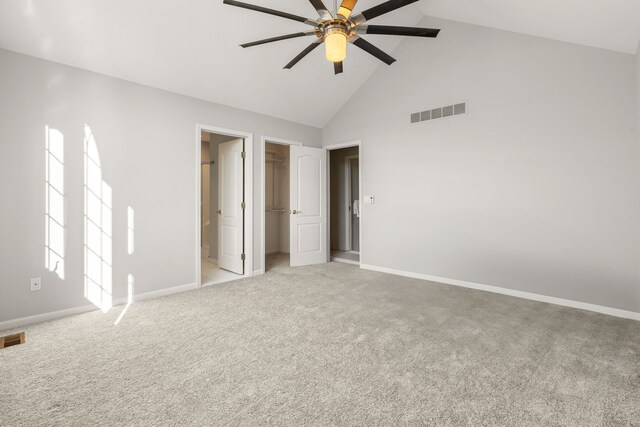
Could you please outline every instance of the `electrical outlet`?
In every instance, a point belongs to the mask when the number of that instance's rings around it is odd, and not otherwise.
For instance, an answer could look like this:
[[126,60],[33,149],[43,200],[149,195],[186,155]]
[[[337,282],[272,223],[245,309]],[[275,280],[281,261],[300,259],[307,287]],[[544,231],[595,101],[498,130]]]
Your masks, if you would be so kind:
[[30,281],[30,287],[31,291],[38,291],[42,290],[41,278],[32,278]]

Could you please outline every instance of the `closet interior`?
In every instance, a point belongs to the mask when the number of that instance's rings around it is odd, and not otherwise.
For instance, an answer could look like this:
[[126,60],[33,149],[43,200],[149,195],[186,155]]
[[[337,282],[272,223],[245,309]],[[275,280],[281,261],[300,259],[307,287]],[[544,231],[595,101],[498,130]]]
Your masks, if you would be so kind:
[[267,142],[265,146],[265,251],[266,255],[278,254],[289,254],[290,243],[289,238],[290,207],[289,180],[289,164],[290,150],[288,145],[282,145]]

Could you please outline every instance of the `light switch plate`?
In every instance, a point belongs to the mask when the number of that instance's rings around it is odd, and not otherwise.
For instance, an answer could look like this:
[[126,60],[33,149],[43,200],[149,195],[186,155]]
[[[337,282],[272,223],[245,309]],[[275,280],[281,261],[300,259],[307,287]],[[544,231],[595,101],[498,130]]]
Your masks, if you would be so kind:
[[375,197],[373,196],[364,196],[364,203],[367,204],[374,204],[375,202]]

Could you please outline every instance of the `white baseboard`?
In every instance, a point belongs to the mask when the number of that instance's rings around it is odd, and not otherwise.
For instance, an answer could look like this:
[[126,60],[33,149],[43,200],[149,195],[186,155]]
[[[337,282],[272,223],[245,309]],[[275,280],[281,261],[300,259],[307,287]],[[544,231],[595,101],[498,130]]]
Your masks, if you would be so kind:
[[515,297],[579,309],[595,312],[612,316],[640,321],[640,313],[587,303],[554,297],[510,289],[453,279],[445,278],[423,274],[364,264],[359,265],[363,269],[391,274],[434,282],[479,290],[506,295]]
[[[188,291],[198,289],[198,284],[194,282],[189,284],[168,288],[162,289],[155,291],[148,292],[136,295],[135,294],[133,298],[134,302],[157,298],[174,294]],[[114,305],[118,305],[127,303],[127,298],[119,298]]]
[[258,269],[260,270],[254,270],[253,275],[255,276],[259,275],[263,275],[264,274],[264,270],[262,269]]
[[242,279],[246,277],[250,277],[250,275],[237,275],[237,277],[225,277],[216,279],[209,281],[203,282],[202,284],[202,288],[208,287],[231,282]]
[[218,263],[218,259],[210,258],[210,257],[206,259],[206,262],[210,264],[216,265],[217,267]]
[[94,305],[85,305],[83,306],[77,307],[56,311],[30,316],[0,322],[0,331],[21,327],[32,324],[44,322],[60,318],[98,310],[98,308]]
[[[100,310],[94,305],[90,304],[77,307],[29,316],[0,322],[0,331],[16,328],[57,319],[73,315]],[[134,296],[134,301],[141,301],[160,297],[196,289],[198,288],[196,282],[191,284],[183,285],[135,295]],[[127,298],[125,297],[114,300],[113,305],[115,306],[127,303]]]
[[360,263],[361,262],[352,260],[336,257],[331,257],[330,260],[332,262],[336,262],[355,265],[360,265]]

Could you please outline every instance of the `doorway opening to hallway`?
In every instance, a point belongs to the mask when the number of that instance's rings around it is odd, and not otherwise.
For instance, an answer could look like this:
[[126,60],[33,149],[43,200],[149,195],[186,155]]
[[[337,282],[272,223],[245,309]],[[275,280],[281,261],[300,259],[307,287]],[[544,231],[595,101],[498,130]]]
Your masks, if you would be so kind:
[[360,222],[362,205],[360,193],[360,147],[356,145],[329,150],[329,197],[330,251],[331,261],[360,264],[360,235],[361,231]]
[[249,216],[249,206],[247,194],[247,139],[246,135],[217,131],[213,128],[201,128],[199,132],[198,193],[199,203],[197,276],[201,286],[211,285],[237,279],[251,274],[251,265],[248,261],[247,253],[251,245],[247,244]]

